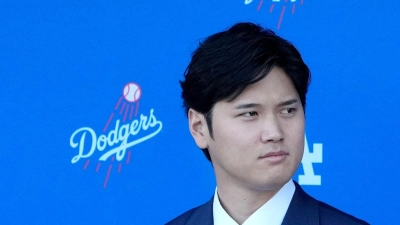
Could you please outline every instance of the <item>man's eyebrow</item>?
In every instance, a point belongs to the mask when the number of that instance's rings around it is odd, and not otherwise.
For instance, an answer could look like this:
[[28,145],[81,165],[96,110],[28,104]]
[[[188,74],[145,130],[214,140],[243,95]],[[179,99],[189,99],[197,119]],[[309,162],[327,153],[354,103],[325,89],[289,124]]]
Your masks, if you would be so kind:
[[261,104],[253,103],[250,103],[246,104],[241,104],[235,107],[235,109],[243,109],[252,108],[256,108],[261,107]]
[[290,99],[292,100],[285,101],[278,104],[279,107],[284,106],[290,105],[299,101],[296,99]]

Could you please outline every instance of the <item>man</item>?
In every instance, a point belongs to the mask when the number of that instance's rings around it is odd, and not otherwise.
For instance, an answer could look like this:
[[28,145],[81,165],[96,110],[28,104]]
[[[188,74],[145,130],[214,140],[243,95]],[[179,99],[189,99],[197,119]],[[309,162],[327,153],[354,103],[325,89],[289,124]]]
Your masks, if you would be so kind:
[[183,214],[171,221],[166,225],[208,225],[265,224],[272,225],[305,224],[309,225],[318,224],[367,224],[367,223],[308,196],[297,183],[291,180],[301,161],[304,148],[304,134],[306,95],[310,79],[310,73],[300,54],[292,44],[276,35],[271,31],[251,23],[239,23],[227,30],[208,37],[193,54],[192,59],[185,73],[185,79],[181,82],[182,94],[189,122],[189,129],[197,145],[211,162],[215,172],[217,187],[214,197],[208,202]]

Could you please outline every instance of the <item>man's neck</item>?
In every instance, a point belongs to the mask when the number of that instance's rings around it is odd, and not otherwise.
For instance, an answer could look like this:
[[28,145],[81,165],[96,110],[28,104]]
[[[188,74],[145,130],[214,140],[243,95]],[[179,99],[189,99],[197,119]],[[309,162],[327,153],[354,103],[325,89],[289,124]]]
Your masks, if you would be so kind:
[[225,210],[238,224],[242,224],[248,218],[258,209],[268,201],[279,191],[281,187],[274,189],[266,191],[256,191],[240,188],[234,185],[218,185],[218,192],[219,200],[222,206]]

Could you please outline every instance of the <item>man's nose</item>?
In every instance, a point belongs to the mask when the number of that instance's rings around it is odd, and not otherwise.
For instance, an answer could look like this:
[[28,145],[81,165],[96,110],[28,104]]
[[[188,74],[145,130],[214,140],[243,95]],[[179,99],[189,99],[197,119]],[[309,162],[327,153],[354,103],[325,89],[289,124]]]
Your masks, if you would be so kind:
[[276,142],[283,141],[284,139],[284,135],[282,129],[281,124],[279,120],[276,116],[270,116],[263,118],[262,123],[261,142]]

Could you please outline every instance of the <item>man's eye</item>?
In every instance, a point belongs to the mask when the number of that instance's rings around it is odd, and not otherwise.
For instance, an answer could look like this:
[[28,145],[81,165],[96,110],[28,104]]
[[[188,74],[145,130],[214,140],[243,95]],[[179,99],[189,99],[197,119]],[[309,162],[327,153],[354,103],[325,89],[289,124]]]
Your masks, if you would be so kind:
[[281,113],[284,114],[292,114],[297,110],[294,108],[286,108],[282,110]]
[[251,112],[249,112],[242,114],[243,116],[250,117],[256,116],[259,114],[257,112],[253,111]]

